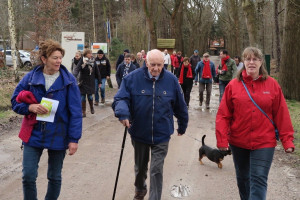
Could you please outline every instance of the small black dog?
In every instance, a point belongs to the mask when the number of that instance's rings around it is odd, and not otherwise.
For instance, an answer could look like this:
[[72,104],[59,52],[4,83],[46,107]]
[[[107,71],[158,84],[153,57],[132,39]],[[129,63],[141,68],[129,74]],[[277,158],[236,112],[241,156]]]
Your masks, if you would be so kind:
[[206,145],[205,146],[204,140],[206,136],[205,134],[202,138],[202,145],[200,149],[199,150],[199,160],[201,165],[203,165],[202,158],[205,156],[210,160],[216,163],[217,163],[218,167],[219,168],[221,169],[222,168],[222,164],[221,162],[224,158],[224,156],[231,155],[231,151],[230,149],[226,151],[221,151],[217,149],[212,148]]

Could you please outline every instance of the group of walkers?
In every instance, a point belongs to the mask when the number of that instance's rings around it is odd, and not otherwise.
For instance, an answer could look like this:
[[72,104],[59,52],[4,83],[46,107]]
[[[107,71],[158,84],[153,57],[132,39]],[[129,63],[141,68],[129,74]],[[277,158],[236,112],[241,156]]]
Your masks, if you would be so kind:
[[[96,58],[93,59],[92,50],[88,49],[84,49],[82,56],[80,51],[76,52],[75,56],[72,60],[71,69],[72,74],[77,78],[77,80],[81,95],[82,113],[83,117],[86,117],[86,97],[89,103],[91,114],[95,113],[94,105],[97,106],[99,105],[99,87],[100,89],[101,103],[104,104],[105,102],[105,85],[107,80],[110,81],[111,68],[109,59],[104,54],[103,50],[98,50]],[[93,95],[95,95],[95,100],[93,100]]]
[[[133,200],[143,200],[148,191],[146,182],[148,167],[150,159],[150,183],[149,200],[161,200],[163,184],[163,167],[171,136],[174,132],[174,123],[173,116],[177,117],[177,134],[180,138],[187,130],[189,118],[188,112],[189,96],[193,83],[199,82],[200,102],[201,107],[203,102],[203,91],[207,89],[207,96],[210,96],[213,79],[219,79],[220,95],[220,104],[216,118],[216,130],[217,146],[220,151],[231,149],[233,154],[233,159],[240,196],[242,200],[262,200],[266,198],[268,173],[270,169],[276,144],[276,130],[286,153],[294,152],[293,136],[294,132],[286,103],[279,85],[274,79],[268,76],[263,64],[263,54],[257,47],[247,47],[242,54],[244,64],[235,76],[237,71],[236,62],[231,58],[226,50],[220,52],[221,64],[216,69],[208,53],[204,53],[201,61],[197,49],[190,58],[182,56],[181,52],[174,52],[170,57],[156,49],[150,51],[146,54],[142,51],[138,53],[136,58],[131,56],[127,50],[119,57],[120,62],[116,67],[119,90],[116,94],[112,105],[115,115],[123,125],[128,128],[134,150],[135,193]],[[39,52],[40,62],[32,71],[25,75],[16,88],[11,99],[13,111],[24,116],[19,136],[24,144],[22,177],[24,200],[37,200],[36,181],[39,161],[44,149],[48,149],[48,188],[45,200],[57,200],[60,193],[62,176],[61,175],[63,163],[67,148],[70,156],[76,153],[82,132],[82,119],[86,114],[86,96],[89,102],[91,113],[94,113],[93,103],[99,105],[99,96],[95,95],[95,103],[92,96],[100,87],[101,93],[101,103],[105,103],[105,88],[102,93],[104,82],[110,79],[110,63],[101,49],[97,53],[97,58],[93,59],[91,50],[87,49],[82,54],[77,52],[72,62],[71,68],[75,78],[61,63],[65,52],[57,41],[47,40],[40,44]],[[59,102],[53,121],[41,120],[36,121],[36,116],[48,116],[51,108],[40,103],[45,98]],[[205,102],[206,108],[209,108],[209,97]],[[133,64],[135,58],[140,67]],[[171,65],[171,73],[166,69]]]

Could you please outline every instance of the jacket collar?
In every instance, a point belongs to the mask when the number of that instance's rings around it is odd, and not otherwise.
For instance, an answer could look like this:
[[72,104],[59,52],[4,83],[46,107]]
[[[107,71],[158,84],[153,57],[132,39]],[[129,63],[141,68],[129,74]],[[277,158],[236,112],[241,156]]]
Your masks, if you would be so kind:
[[[144,76],[147,80],[148,79],[152,81],[149,75],[148,68],[147,67],[143,67],[144,71]],[[158,80],[162,79],[164,76],[165,71],[164,66],[159,76]]]
[[100,59],[98,56],[94,59],[97,60],[102,60],[106,59],[105,55],[102,55],[104,56]]
[[[60,77],[57,79],[58,83],[50,87],[54,89],[60,89],[61,87],[65,87],[68,85],[73,83],[74,81],[65,66],[61,65],[59,70],[60,72]],[[33,69],[31,77],[29,83],[32,85],[45,85],[45,79],[43,75],[43,66],[38,66]]]
[[249,75],[247,75],[246,70],[243,70],[242,75],[242,79],[243,77],[244,82],[248,83],[249,82],[260,80],[262,80],[262,75],[258,75],[260,76],[256,79],[254,81],[253,78]]

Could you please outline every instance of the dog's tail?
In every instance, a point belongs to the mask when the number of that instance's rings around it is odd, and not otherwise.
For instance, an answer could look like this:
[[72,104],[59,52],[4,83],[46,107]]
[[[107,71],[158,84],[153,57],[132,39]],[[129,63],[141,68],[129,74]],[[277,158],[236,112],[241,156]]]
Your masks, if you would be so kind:
[[202,140],[202,146],[204,146],[205,145],[204,140],[206,136],[207,135],[203,135]]

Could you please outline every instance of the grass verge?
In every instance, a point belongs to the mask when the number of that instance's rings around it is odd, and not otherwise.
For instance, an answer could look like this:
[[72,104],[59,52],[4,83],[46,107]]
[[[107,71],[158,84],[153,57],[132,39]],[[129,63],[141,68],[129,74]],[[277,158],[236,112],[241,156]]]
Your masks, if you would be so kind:
[[294,134],[295,139],[294,142],[296,148],[295,150],[295,154],[297,154],[300,158],[300,119],[300,103],[299,101],[291,100],[287,100],[287,103],[289,110],[291,118],[295,133]]

